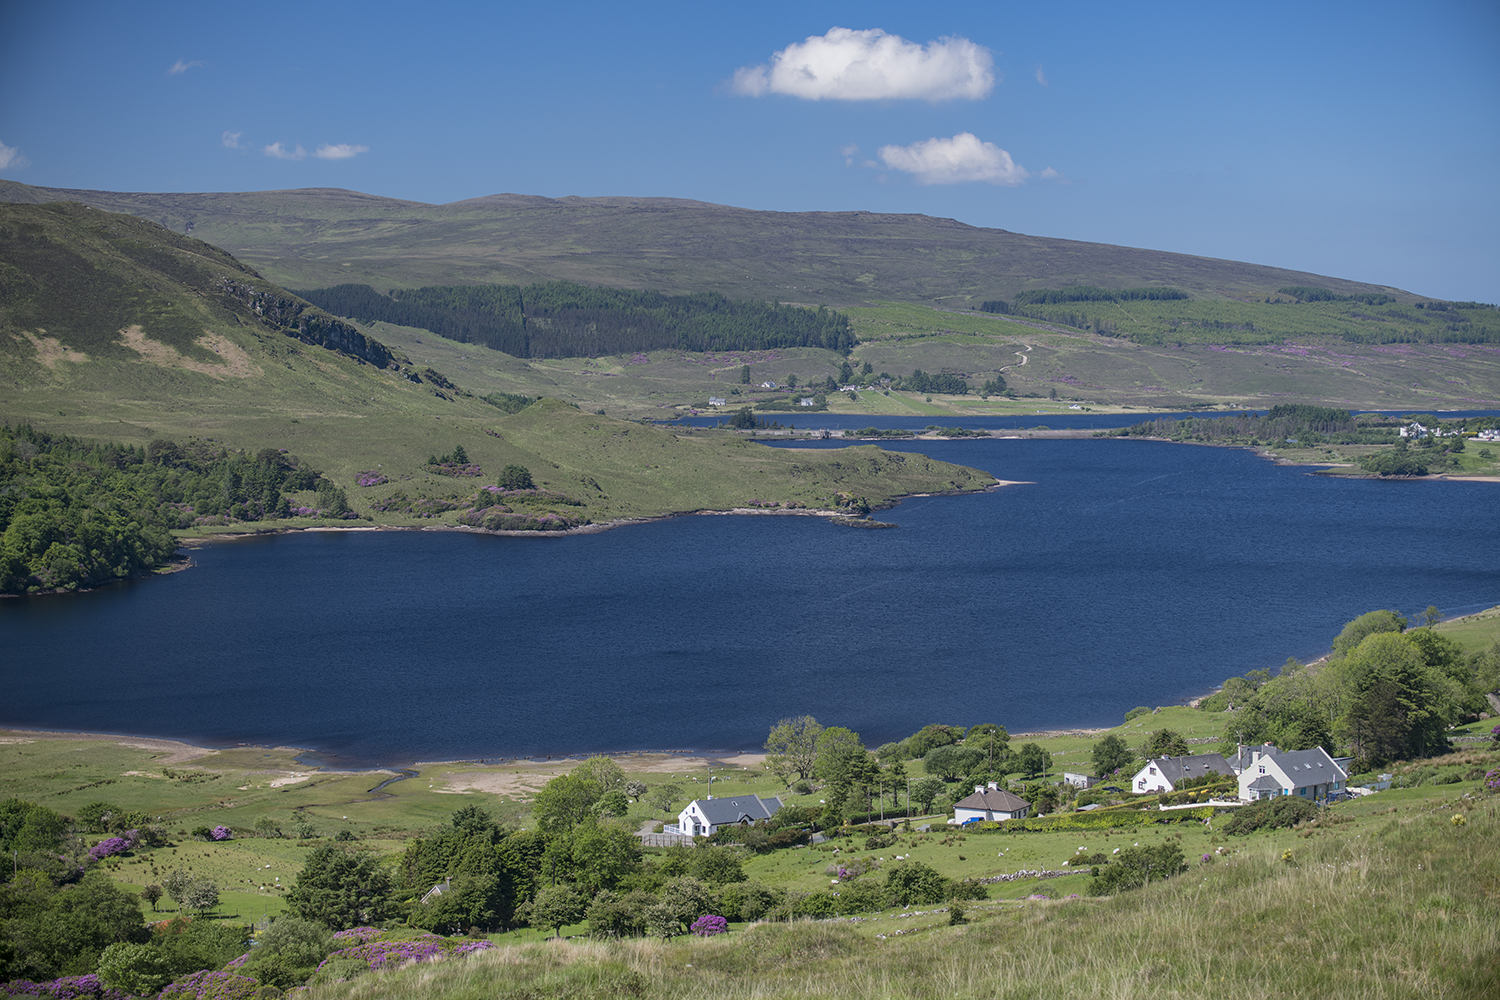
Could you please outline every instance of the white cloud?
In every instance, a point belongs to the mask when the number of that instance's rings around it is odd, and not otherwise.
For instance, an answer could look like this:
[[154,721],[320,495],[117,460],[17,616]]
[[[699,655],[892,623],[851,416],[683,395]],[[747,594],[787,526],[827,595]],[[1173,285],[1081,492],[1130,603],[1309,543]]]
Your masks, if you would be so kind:
[[1039,63],[1035,71],[1035,77],[1038,83],[1045,87],[1049,85],[1043,68]]
[[240,141],[243,132],[232,132],[227,130],[222,133],[221,141],[223,146],[230,149],[240,149],[244,148]]
[[265,155],[275,158],[287,160],[302,160],[307,154],[306,150],[298,143],[293,149],[286,149],[280,141],[264,146],[262,151]]
[[178,59],[168,71],[169,75],[175,75],[183,73],[190,69],[206,66],[205,62],[196,60],[192,61],[186,61],[182,59]]
[[321,144],[313,154],[317,157],[327,159],[348,159],[369,151],[369,147],[363,145],[343,144]]
[[29,161],[20,152],[17,148],[9,147],[0,141],[0,170],[12,168],[20,168],[29,165]]
[[949,138],[934,138],[906,146],[888,145],[881,148],[878,155],[887,168],[911,174],[921,184],[950,184],[976,181],[1004,185],[1019,185],[1029,177],[1028,172],[1014,162],[1008,152],[991,143],[981,141],[971,133],[964,132]]
[[734,75],[731,86],[736,93],[753,97],[775,92],[811,100],[925,99],[933,101],[957,98],[979,99],[988,94],[995,82],[992,57],[988,49],[962,37],[943,37],[924,46],[877,29],[857,30],[835,27],[822,36],[812,36],[773,54],[769,65],[739,68]]

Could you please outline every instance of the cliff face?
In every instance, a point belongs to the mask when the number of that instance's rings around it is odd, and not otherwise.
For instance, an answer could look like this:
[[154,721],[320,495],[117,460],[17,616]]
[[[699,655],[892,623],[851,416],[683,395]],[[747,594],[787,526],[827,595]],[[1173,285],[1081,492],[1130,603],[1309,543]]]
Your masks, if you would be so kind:
[[246,283],[222,276],[215,284],[216,291],[254,313],[265,325],[310,344],[337,351],[364,363],[383,369],[396,366],[392,354],[383,344],[367,337],[348,324],[323,314],[301,299],[265,291]]

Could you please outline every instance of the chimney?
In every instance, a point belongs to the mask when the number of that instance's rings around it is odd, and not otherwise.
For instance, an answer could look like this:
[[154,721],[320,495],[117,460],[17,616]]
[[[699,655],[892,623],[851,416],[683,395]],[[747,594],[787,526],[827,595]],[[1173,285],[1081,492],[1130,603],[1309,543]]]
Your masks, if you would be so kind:
[[990,781],[986,784],[989,790],[998,790],[998,785],[996,781]]
[[981,785],[974,786],[975,793],[983,793],[985,790],[985,786]]

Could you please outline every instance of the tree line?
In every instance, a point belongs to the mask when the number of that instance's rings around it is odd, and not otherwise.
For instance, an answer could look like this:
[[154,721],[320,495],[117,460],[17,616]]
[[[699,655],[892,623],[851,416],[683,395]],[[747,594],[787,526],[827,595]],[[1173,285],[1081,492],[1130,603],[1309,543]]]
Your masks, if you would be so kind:
[[1440,617],[1436,608],[1428,608],[1421,626],[1410,628],[1408,619],[1390,610],[1376,610],[1349,621],[1332,643],[1332,652],[1324,661],[1310,666],[1291,659],[1274,678],[1265,670],[1226,680],[1220,691],[1199,704],[1203,710],[1229,712],[1223,731],[1224,745],[1271,743],[1284,750],[1340,748],[1356,758],[1357,769],[1368,770],[1398,761],[1425,758],[1449,751],[1446,733],[1451,726],[1476,719],[1489,710],[1485,693],[1500,690],[1500,644],[1467,655],[1457,643],[1429,627]]
[[1379,293],[1364,293],[1345,295],[1340,295],[1329,289],[1318,286],[1286,286],[1278,289],[1278,294],[1290,296],[1301,302],[1351,302],[1372,305],[1383,305],[1395,302],[1395,298],[1387,294]]
[[[1190,298],[1187,292],[1171,287],[1149,287],[1125,289],[1107,289],[1094,286],[1081,285],[1057,289],[1040,289],[1017,292],[1013,299],[1014,306],[1054,304],[1076,302],[1158,301],[1185,300]],[[1012,303],[1005,300],[987,300],[980,305],[981,311],[1004,314],[1012,312]]]
[[1245,413],[1216,417],[1174,419],[1156,418],[1109,432],[1111,436],[1144,436],[1183,441],[1267,443],[1292,439],[1302,443],[1326,443],[1349,444],[1388,443],[1397,437],[1395,422],[1378,415],[1356,418],[1348,410],[1303,404],[1278,404],[1264,414]]
[[[181,444],[160,438],[145,445],[98,444],[21,425],[0,427],[0,593],[21,593],[95,586],[165,564],[177,548],[170,531],[198,524],[305,516],[343,517],[348,514],[347,498],[341,489],[292,455],[269,447],[251,456],[203,440]],[[317,509],[298,505],[289,494],[317,489]]]
[[382,294],[367,285],[347,284],[296,293],[331,313],[368,323],[379,321],[425,329],[447,339],[483,345],[517,357],[577,357],[672,349],[700,352],[803,347],[825,348],[847,354],[857,342],[847,316],[823,307],[812,309],[765,302],[730,299],[718,293],[670,295],[656,291],[595,287],[564,281],[526,285],[433,286]]

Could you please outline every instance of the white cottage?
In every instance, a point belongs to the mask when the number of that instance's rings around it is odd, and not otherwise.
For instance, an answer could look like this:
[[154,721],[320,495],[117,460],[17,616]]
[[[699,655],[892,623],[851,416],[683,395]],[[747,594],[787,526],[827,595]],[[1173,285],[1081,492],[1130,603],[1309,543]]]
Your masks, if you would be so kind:
[[955,803],[955,816],[948,822],[958,825],[978,821],[1000,821],[1025,818],[1031,808],[1029,803],[1008,791],[999,789],[997,783],[989,781],[988,786],[975,785],[975,793]]
[[677,829],[683,834],[691,836],[710,835],[725,825],[749,825],[757,821],[771,818],[782,806],[781,800],[775,797],[761,798],[754,795],[726,798],[711,798],[693,801],[680,812]]
[[1312,801],[1323,801],[1346,790],[1348,773],[1319,746],[1310,750],[1283,752],[1263,752],[1258,748],[1252,750],[1248,764],[1239,775],[1239,798],[1243,801],[1254,801],[1282,795],[1296,795]]
[[1212,774],[1232,777],[1235,773],[1223,756],[1217,753],[1167,757],[1148,760],[1145,765],[1132,779],[1132,790],[1138,794],[1176,791],[1186,781]]

